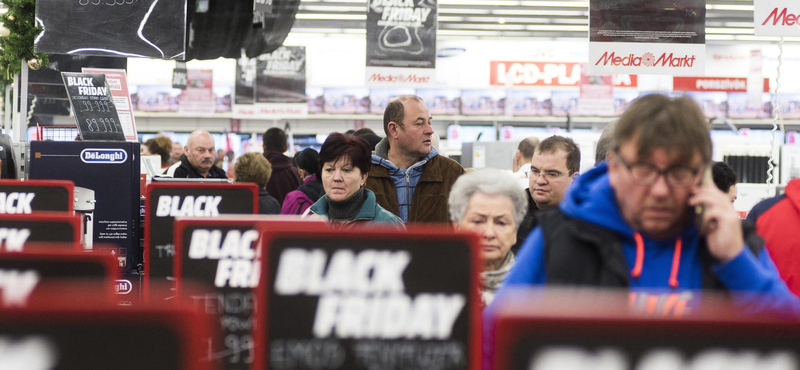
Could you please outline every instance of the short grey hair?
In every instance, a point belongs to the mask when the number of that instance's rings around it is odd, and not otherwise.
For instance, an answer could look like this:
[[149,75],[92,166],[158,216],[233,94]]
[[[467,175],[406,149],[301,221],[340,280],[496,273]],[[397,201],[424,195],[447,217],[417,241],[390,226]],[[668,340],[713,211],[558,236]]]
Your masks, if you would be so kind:
[[451,189],[448,200],[448,204],[451,221],[458,223],[463,218],[470,200],[473,195],[478,192],[488,195],[503,195],[508,197],[511,201],[514,207],[513,214],[517,228],[524,218],[528,210],[528,201],[524,191],[519,185],[519,183],[513,175],[505,171],[494,169],[482,169],[471,173],[468,173],[459,177]]

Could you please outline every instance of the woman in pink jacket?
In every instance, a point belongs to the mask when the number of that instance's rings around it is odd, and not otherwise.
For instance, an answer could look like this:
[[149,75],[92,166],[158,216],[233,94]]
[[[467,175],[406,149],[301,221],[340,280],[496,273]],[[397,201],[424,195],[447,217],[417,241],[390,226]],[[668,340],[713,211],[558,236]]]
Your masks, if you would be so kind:
[[298,189],[288,193],[285,198],[281,209],[280,214],[297,215],[301,215],[324,194],[323,186],[319,174],[319,166],[318,162],[319,154],[314,148],[308,148],[297,153],[294,158],[295,163],[297,166],[303,179],[303,183]]

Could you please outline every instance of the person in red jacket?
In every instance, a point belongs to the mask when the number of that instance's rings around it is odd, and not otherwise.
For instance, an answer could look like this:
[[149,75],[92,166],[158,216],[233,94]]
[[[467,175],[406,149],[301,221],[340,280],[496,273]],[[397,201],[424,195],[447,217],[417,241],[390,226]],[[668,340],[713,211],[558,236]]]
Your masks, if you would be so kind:
[[757,234],[765,239],[767,248],[779,272],[780,276],[786,283],[789,289],[796,295],[800,296],[800,238],[797,230],[800,225],[800,177],[792,180],[787,184],[784,194],[771,198],[766,199],[755,205],[748,215],[747,220],[755,223]]
[[264,157],[269,161],[272,166],[273,172],[266,188],[268,193],[276,198],[282,205],[285,198],[288,193],[297,189],[301,184],[301,180],[299,172],[295,166],[292,159],[282,154],[288,150],[287,134],[281,129],[274,127],[267,130],[263,136],[263,141]]

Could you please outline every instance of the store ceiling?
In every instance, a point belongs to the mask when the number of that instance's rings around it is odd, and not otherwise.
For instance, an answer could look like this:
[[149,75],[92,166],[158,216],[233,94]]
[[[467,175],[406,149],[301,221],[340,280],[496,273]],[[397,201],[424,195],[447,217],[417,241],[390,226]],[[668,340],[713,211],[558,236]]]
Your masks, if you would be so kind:
[[[484,38],[515,37],[554,39],[586,39],[588,31],[588,0],[535,1],[517,0],[439,0],[439,38],[462,37],[479,37]],[[366,0],[302,0],[292,33],[301,34],[365,34]],[[706,30],[708,43],[752,42],[778,42],[778,37],[755,37],[753,26],[753,0],[707,0],[707,15]],[[800,37],[784,38],[789,42],[800,42]]]

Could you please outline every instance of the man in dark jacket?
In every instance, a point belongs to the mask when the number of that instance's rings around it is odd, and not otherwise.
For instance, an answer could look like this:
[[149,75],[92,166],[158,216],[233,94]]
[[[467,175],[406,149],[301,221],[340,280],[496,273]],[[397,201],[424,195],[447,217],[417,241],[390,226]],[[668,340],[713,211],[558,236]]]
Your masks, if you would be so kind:
[[420,97],[412,95],[404,95],[396,98],[388,104],[384,114],[384,130],[387,137],[378,143],[372,157],[372,167],[365,187],[374,192],[379,205],[398,216],[406,223],[415,222],[433,222],[450,224],[447,202],[450,190],[458,177],[463,174],[464,170],[459,163],[438,153],[432,144],[433,130],[431,126],[431,116],[427,107]]
[[285,198],[288,193],[297,189],[301,182],[299,171],[295,166],[292,159],[282,154],[287,151],[288,147],[287,135],[282,129],[274,127],[267,130],[263,136],[263,141],[264,157],[269,161],[272,166],[272,175],[267,185],[267,192],[278,200],[279,204],[283,204]]
[[202,130],[198,130],[191,133],[184,149],[184,154],[180,156],[180,160],[168,168],[164,173],[175,178],[227,178],[225,171],[213,165],[214,164],[216,152],[213,137],[206,131]]

